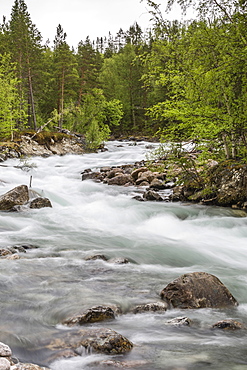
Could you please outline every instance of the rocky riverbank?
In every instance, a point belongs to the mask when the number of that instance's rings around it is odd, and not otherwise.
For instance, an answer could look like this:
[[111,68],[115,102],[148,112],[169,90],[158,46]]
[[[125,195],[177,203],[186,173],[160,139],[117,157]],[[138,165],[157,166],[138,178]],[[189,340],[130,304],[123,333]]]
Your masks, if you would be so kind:
[[50,133],[42,132],[38,133],[30,132],[26,132],[18,138],[13,142],[4,142],[0,144],[0,163],[10,158],[19,158],[33,156],[40,156],[47,157],[53,155],[78,154],[81,154],[85,153],[85,141],[83,136],[77,135],[70,135],[63,133]]
[[196,170],[193,167],[185,169],[165,160],[159,160],[157,161],[143,161],[128,165],[113,167],[103,167],[96,171],[89,169],[82,172],[82,180],[90,179],[94,181],[105,183],[109,185],[124,186],[134,186],[138,188],[139,195],[135,197],[136,200],[143,201],[177,201],[198,203],[204,205],[212,205],[230,207],[237,209],[247,210],[247,165],[241,163],[230,161],[226,161],[219,163],[215,161],[209,160],[203,168]]

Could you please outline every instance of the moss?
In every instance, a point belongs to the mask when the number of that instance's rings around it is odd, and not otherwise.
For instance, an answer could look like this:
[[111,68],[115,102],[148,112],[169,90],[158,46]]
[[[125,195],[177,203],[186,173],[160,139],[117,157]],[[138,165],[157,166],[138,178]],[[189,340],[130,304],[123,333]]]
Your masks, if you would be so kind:
[[43,145],[49,145],[53,142],[60,142],[65,138],[71,138],[71,136],[63,133],[48,131],[42,131],[38,133],[32,130],[27,130],[25,131],[19,132],[18,135],[15,136],[15,141],[19,141],[21,138],[21,136],[28,136],[37,142],[38,144]]

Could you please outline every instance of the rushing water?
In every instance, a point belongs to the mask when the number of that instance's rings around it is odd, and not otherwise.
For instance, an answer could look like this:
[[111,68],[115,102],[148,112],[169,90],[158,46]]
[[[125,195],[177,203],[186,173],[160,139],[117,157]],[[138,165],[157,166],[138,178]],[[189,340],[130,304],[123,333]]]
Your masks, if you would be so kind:
[[[90,181],[81,181],[80,173],[87,168],[95,168],[134,162],[145,158],[145,142],[135,146],[111,142],[107,152],[79,156],[73,155],[29,159],[35,166],[29,173],[15,167],[21,163],[18,159],[5,162],[6,167],[0,167],[0,195],[20,184],[29,184],[30,174],[33,178],[32,188],[52,201],[53,207],[36,210],[28,209],[18,213],[0,213],[0,247],[29,244],[39,247],[30,250],[18,260],[0,260],[0,340],[10,345],[16,357],[25,362],[47,364],[45,344],[52,340],[53,336],[66,330],[60,324],[62,320],[94,305],[107,304],[119,304],[125,313],[111,322],[94,324],[94,327],[108,327],[124,335],[134,343],[134,348],[128,355],[114,358],[123,361],[148,361],[137,368],[144,370],[159,369],[247,369],[247,338],[246,331],[231,332],[213,331],[209,328],[220,319],[232,318],[245,323],[247,311],[247,219],[243,213],[224,208],[175,203],[139,202],[131,198],[139,191],[134,188],[118,187]],[[241,305],[231,310],[202,309],[198,310],[170,310],[164,313],[131,314],[127,310],[137,304],[157,301],[161,290],[172,280],[185,272],[204,271],[216,275],[229,289]],[[111,356],[85,354],[80,357],[55,361],[49,366],[55,370],[104,369],[99,361],[115,357]],[[126,257],[132,262],[126,265],[113,265],[103,261],[85,261],[84,257],[100,252],[109,257]],[[165,324],[170,318],[187,315],[194,322],[191,327],[172,327]]]

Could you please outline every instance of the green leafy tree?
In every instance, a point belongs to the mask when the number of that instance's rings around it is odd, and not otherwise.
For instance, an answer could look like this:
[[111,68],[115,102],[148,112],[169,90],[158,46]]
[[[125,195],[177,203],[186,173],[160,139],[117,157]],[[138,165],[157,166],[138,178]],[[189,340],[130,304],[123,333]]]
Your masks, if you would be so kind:
[[67,36],[62,27],[58,25],[56,34],[54,42],[53,65],[53,78],[52,82],[53,90],[53,95],[56,100],[56,108],[60,117],[59,122],[59,127],[62,128],[63,122],[63,112],[65,108],[66,104],[68,104],[72,101],[74,103],[76,102],[77,94],[78,75],[76,58],[73,52],[70,48],[66,41]]
[[98,75],[102,64],[102,58],[98,50],[95,51],[88,36],[84,42],[80,42],[78,46],[78,50],[76,56],[77,63],[78,67],[79,79],[78,104],[80,105],[83,99],[83,95],[88,93],[92,89],[99,87]]
[[142,73],[142,67],[140,61],[138,60],[134,45],[128,44],[119,53],[114,55],[110,58],[105,59],[103,65],[99,78],[105,95],[108,100],[116,99],[120,100],[123,106],[124,113],[123,124],[122,128],[129,130],[136,130],[141,127],[141,119],[143,116],[144,101],[145,102],[141,79]]
[[5,54],[0,57],[0,131],[1,137],[5,137],[13,139],[14,133],[17,129],[17,122],[22,120],[22,128],[24,128],[26,122],[26,118],[24,110],[20,110],[20,104],[18,90],[18,81],[15,74],[15,65],[11,61],[10,55]]
[[3,29],[6,36],[8,45],[8,51],[11,55],[13,60],[16,64],[17,68],[16,71],[19,82],[20,109],[27,109],[27,113],[30,127],[33,125],[34,129],[37,129],[36,106],[36,100],[38,100],[38,93],[40,86],[38,82],[42,78],[41,74],[42,52],[42,46],[41,44],[42,38],[40,33],[32,22],[25,3],[24,0],[15,0],[14,4],[12,8],[10,23]]

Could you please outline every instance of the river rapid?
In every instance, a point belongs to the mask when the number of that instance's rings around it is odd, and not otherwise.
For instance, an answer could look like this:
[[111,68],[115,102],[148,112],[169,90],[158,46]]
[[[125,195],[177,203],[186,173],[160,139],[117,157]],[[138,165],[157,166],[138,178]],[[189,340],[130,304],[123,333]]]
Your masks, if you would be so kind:
[[[53,156],[48,158],[35,157],[28,159],[29,164],[36,165],[28,172],[15,167],[21,164],[19,159],[7,160],[0,169],[0,195],[21,184],[28,185],[32,175],[32,189],[51,200],[53,208],[29,209],[16,213],[0,212],[0,247],[28,244],[38,247],[27,251],[19,260],[0,259],[0,341],[9,345],[21,361],[47,365],[54,370],[105,369],[99,362],[108,358],[123,361],[143,361],[143,365],[130,368],[143,370],[160,369],[232,369],[237,370],[247,369],[247,330],[231,332],[212,330],[211,326],[220,320],[231,318],[247,324],[247,219],[244,212],[223,208],[178,203],[158,202],[139,202],[131,198],[140,191],[132,187],[117,187],[91,181],[81,181],[80,173],[87,168],[97,169],[101,167],[126,164],[145,159],[147,143],[141,142],[134,146],[130,143],[108,142],[108,151],[82,155]],[[134,348],[128,355],[112,356],[88,354],[69,359],[55,360],[51,363],[47,359],[46,345],[56,335],[71,330],[59,324],[66,318],[96,305],[115,304],[121,306],[124,313],[111,322],[93,324],[93,327],[108,327],[122,334],[134,343]],[[203,271],[216,275],[227,287],[240,304],[237,308],[226,310],[213,309],[185,310],[175,309],[160,313],[131,314],[128,309],[138,304],[159,301],[159,292],[170,282],[182,274],[195,271]],[[131,263],[124,265],[114,265],[101,260],[85,261],[85,257],[99,253],[111,257],[127,257]],[[178,316],[188,316],[193,322],[192,327],[177,327],[166,325],[167,321]]]

